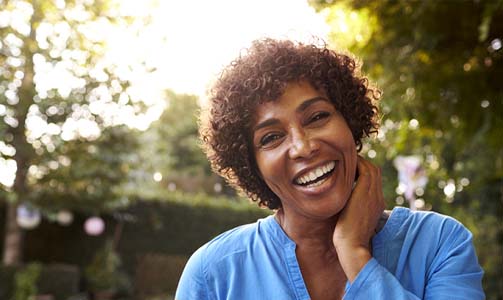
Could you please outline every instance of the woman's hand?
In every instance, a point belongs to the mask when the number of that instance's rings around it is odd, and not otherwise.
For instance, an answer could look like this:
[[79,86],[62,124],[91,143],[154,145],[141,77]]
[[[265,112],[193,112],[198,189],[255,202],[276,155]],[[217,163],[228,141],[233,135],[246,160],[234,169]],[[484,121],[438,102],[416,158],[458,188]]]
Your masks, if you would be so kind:
[[379,219],[383,212],[385,207],[382,186],[381,172],[380,169],[358,155],[357,162],[357,168],[359,175],[349,200],[344,208],[339,215],[333,236],[333,242],[341,265],[348,279],[352,282],[360,271],[371,258],[371,248],[370,241],[375,232]]

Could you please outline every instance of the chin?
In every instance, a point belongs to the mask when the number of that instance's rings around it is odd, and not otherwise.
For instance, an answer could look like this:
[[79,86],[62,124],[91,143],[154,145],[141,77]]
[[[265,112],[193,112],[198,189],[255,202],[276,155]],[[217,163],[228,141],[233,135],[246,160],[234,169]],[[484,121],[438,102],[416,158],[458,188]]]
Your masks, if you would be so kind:
[[310,210],[312,213],[312,215],[319,219],[329,219],[338,216],[339,214],[344,208],[347,202],[348,201],[342,201],[334,200],[332,197],[330,200],[331,203],[326,204],[322,206],[320,202],[318,206],[317,206],[313,208],[313,206]]

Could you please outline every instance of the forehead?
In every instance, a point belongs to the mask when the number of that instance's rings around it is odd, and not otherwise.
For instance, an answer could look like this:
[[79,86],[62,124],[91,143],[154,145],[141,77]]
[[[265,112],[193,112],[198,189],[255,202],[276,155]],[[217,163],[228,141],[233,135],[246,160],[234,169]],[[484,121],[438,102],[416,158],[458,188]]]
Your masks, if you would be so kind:
[[329,102],[325,92],[318,90],[306,81],[300,81],[298,82],[292,82],[287,84],[281,96],[276,99],[267,100],[257,105],[255,109],[254,118],[255,123],[263,119],[282,112],[287,112],[295,110],[303,111],[303,110],[312,104],[321,100],[324,102]]

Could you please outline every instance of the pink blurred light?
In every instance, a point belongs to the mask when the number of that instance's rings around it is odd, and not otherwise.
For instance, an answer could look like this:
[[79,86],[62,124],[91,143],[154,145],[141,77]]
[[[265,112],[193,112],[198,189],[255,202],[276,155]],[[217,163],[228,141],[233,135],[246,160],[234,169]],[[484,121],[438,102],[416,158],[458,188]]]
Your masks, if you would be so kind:
[[88,235],[95,236],[102,234],[105,228],[105,224],[103,220],[99,217],[89,217],[85,222],[84,227],[85,231]]

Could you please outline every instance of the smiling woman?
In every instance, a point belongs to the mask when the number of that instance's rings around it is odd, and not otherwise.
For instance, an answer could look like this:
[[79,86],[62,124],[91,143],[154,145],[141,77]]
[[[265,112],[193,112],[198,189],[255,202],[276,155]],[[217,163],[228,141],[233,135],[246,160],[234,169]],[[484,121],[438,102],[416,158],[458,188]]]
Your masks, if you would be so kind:
[[[269,190],[257,172],[254,150],[250,144],[253,138],[251,128],[257,117],[256,112],[261,103],[265,105],[278,99],[283,94],[288,83],[301,80],[309,83],[317,92],[313,96],[322,96],[331,102],[343,116],[349,127],[356,147],[361,148],[362,138],[376,131],[377,127],[376,119],[377,109],[373,103],[379,96],[379,91],[368,86],[368,80],[364,77],[359,77],[356,62],[348,56],[330,52],[325,47],[317,48],[313,44],[297,48],[290,42],[277,43],[270,39],[263,42],[256,42],[247,55],[234,61],[228,69],[224,70],[223,75],[210,92],[210,108],[202,118],[201,132],[209,159],[215,169],[233,185],[245,192],[249,198],[273,210],[282,205],[277,195]],[[241,155],[229,155],[229,153],[238,153]]]
[[356,170],[356,147],[351,131],[344,119],[327,97],[315,89],[306,81],[288,83],[283,94],[274,102],[267,102],[257,108],[255,129],[252,134],[256,162],[260,177],[280,200],[282,211],[298,220],[302,218],[328,218],[338,213],[345,204],[350,193]]
[[254,41],[251,48],[227,67],[209,94],[209,106],[202,118],[200,131],[207,155],[215,171],[261,206],[274,210],[274,215],[223,233],[197,250],[189,260],[180,280],[176,296],[178,300],[201,299],[484,299],[481,283],[482,272],[474,252],[470,233],[459,223],[451,218],[434,213],[414,212],[404,208],[395,208],[391,213],[384,210],[380,169],[358,155],[364,138],[377,130],[377,109],[374,103],[381,95],[359,72],[358,66],[350,56],[337,53],[325,47],[270,39]]

